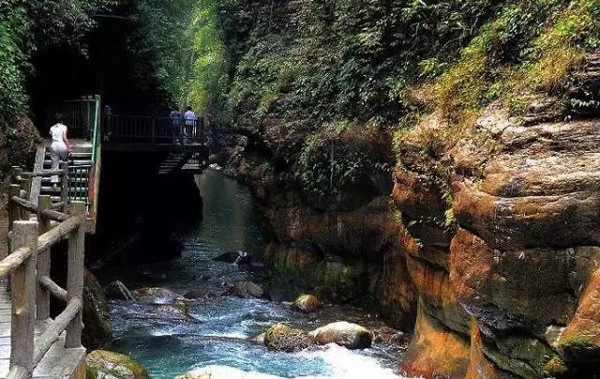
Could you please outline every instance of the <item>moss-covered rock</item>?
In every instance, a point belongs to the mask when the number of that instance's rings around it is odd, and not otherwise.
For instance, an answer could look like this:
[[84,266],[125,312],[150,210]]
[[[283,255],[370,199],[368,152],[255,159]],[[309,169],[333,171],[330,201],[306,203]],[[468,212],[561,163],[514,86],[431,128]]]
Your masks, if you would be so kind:
[[86,270],[85,275],[83,298],[84,302],[83,313],[83,322],[85,326],[82,335],[82,343],[89,349],[97,349],[102,347],[112,339],[112,334],[109,321],[109,306],[102,287],[92,273]]
[[298,329],[294,329],[287,325],[283,324],[276,324],[267,330],[264,337],[264,344],[269,350],[289,352],[295,352],[303,350],[310,346],[312,344],[310,339],[304,331]]
[[311,313],[317,311],[321,307],[321,303],[316,296],[308,294],[301,295],[293,302],[292,307],[295,310],[305,313]]
[[95,350],[87,355],[86,360],[86,379],[100,379],[104,378],[127,379],[150,379],[147,370],[141,364],[122,354],[103,350]]

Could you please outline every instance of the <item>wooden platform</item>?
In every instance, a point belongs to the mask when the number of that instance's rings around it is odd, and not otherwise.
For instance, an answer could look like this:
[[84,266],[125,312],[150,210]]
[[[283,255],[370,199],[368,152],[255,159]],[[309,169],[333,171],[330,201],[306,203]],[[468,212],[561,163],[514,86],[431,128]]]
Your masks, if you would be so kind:
[[191,153],[204,152],[208,153],[208,145],[201,143],[191,143],[187,144],[173,143],[154,143],[114,141],[104,141],[102,145],[102,151],[125,152],[143,152],[156,153],[161,152],[165,153],[178,152],[187,152]]
[[[33,376],[35,378],[84,378],[84,372],[85,358],[86,352],[84,347],[80,348],[68,349],[64,348],[64,336],[62,336],[51,348],[38,365]],[[9,371],[10,347],[11,305],[10,296],[7,287],[5,283],[0,283],[0,378],[6,378]],[[46,330],[44,322],[36,323],[36,336],[38,336]]]

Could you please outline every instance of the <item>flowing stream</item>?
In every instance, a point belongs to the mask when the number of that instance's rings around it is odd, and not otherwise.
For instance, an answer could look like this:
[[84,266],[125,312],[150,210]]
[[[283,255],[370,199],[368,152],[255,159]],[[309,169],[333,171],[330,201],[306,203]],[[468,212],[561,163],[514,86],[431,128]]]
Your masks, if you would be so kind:
[[191,370],[210,366],[218,372],[238,369],[261,377],[306,378],[398,378],[394,373],[402,352],[402,346],[376,342],[370,350],[354,351],[334,345],[313,348],[295,354],[270,352],[262,344],[249,341],[277,322],[284,322],[307,331],[334,321],[354,321],[372,328],[383,327],[382,323],[362,310],[348,307],[328,306],[313,314],[306,315],[293,311],[288,303],[277,303],[261,299],[244,299],[221,294],[237,281],[250,280],[260,284],[266,280],[260,275],[242,271],[234,264],[213,261],[213,258],[225,252],[240,250],[259,255],[264,247],[258,218],[251,195],[245,188],[217,171],[208,171],[196,179],[204,202],[202,221],[180,233],[179,238],[185,244],[182,258],[155,264],[106,268],[100,275],[103,280],[121,279],[131,288],[150,287],[165,287],[180,294],[197,289],[209,294],[206,298],[187,302],[187,314],[180,305],[116,301],[111,302],[111,321],[115,336],[111,349],[129,355],[146,366],[152,378],[171,378]]

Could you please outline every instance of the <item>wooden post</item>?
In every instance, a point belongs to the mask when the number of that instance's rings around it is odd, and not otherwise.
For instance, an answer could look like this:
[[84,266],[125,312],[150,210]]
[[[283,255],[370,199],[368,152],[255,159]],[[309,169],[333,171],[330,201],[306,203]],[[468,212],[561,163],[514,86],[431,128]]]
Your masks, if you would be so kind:
[[63,203],[63,213],[67,213],[69,205],[69,182],[68,167],[68,163],[62,161],[59,168],[63,171],[61,179],[61,200]]
[[23,170],[21,167],[17,166],[12,166],[12,179],[14,182],[18,182],[21,178],[21,177]]
[[12,227],[12,223],[15,221],[21,220],[21,216],[20,209],[15,203],[10,200],[15,196],[19,197],[21,190],[21,186],[17,184],[12,184],[9,186],[8,195],[9,200],[8,205],[9,229],[13,228]]
[[23,247],[28,247],[34,251],[27,260],[11,274],[11,296],[12,300],[11,323],[11,348],[10,363],[11,367],[18,366],[26,369],[29,373],[33,373],[34,333],[35,321],[36,255],[38,235],[38,221],[18,221],[14,222],[12,252]]
[[[19,196],[20,197],[24,199],[29,199],[29,195],[31,191],[31,179],[20,178],[19,183],[21,186],[21,190]],[[30,217],[30,212],[23,209],[20,210],[21,214],[21,219],[24,220],[28,220]]]
[[[37,278],[36,303],[37,319],[44,320],[50,318],[50,293],[47,288],[40,284],[40,278],[46,276],[50,277],[51,259],[51,252],[49,248],[42,251],[40,251],[37,258]],[[52,210],[52,205],[51,196],[47,195],[41,195],[38,199],[38,213],[39,233],[42,234],[50,230],[51,228],[49,219],[44,219],[41,215],[44,210]]]
[[[32,178],[31,190],[29,198],[29,201],[36,206],[38,205],[37,201],[41,190],[42,178],[41,176],[36,176]],[[46,146],[39,146],[36,150],[36,154],[34,167],[33,172],[39,172],[43,171],[46,150]]]
[[[84,267],[85,229],[85,215],[86,207],[85,202],[73,201],[70,207],[70,215],[82,218],[80,225],[69,234],[68,253],[67,299],[67,302],[74,298],[78,298],[83,305]],[[80,310],[70,323],[66,330],[66,336],[65,347],[70,348],[81,347],[82,317],[82,310]]]

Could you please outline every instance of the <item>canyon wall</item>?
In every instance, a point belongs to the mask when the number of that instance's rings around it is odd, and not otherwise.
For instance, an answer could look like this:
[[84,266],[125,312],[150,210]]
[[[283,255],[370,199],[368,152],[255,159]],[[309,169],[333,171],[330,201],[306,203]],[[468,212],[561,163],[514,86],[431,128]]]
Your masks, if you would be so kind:
[[[565,110],[557,99],[543,98],[531,103],[524,118],[513,118],[498,104],[490,105],[475,124],[475,132],[462,138],[441,160],[419,154],[420,150],[408,142],[400,145],[403,166],[395,172],[394,199],[412,236],[406,243],[408,269],[418,293],[418,314],[414,338],[401,366],[408,374],[429,377],[587,377],[600,371],[600,308],[598,304],[600,287],[600,250],[599,244],[600,212],[600,120],[591,116],[564,122]],[[581,75],[586,78],[585,88],[599,88],[597,57],[591,57]],[[445,127],[433,116],[426,128]]]
[[[344,304],[368,305],[399,327],[411,331],[416,311],[415,293],[406,268],[404,246],[401,238],[406,234],[390,197],[392,182],[389,171],[372,170],[360,172],[359,186],[353,186],[332,197],[313,197],[299,186],[272,172],[274,158],[249,143],[230,162],[228,169],[250,188],[256,198],[264,218],[269,241],[265,254],[265,260],[272,272],[270,294],[274,300],[292,300],[301,292],[312,292],[324,300]],[[354,137],[350,140],[341,136],[335,148],[343,150],[349,144],[359,143]],[[373,150],[381,148],[377,143],[364,141],[363,148]],[[388,157],[391,153],[388,139],[380,152]]]

